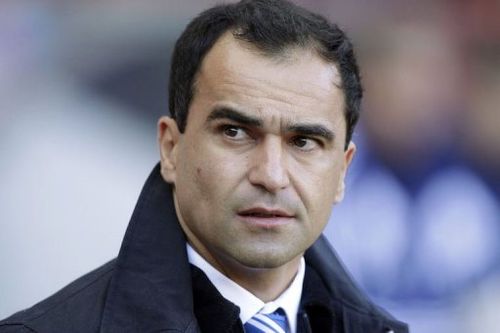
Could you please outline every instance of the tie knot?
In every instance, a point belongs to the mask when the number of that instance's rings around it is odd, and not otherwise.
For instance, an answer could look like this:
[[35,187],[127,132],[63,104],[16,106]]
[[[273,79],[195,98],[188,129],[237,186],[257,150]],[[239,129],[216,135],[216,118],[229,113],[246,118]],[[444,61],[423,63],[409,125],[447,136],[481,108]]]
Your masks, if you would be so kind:
[[246,333],[287,333],[289,332],[287,320],[286,316],[283,310],[280,308],[274,312],[269,314],[258,313],[245,323],[244,327]]

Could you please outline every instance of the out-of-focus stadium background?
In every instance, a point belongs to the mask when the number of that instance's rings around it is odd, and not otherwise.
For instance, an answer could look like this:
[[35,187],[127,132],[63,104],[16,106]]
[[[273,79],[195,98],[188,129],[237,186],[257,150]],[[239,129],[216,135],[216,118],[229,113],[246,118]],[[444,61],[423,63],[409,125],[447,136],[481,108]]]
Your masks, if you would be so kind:
[[[366,92],[363,118],[354,138],[359,148],[348,182],[345,201],[334,209],[326,233],[361,286],[377,301],[410,325],[414,333],[500,332],[500,86],[500,2],[493,0],[432,1],[360,0],[323,1],[302,0],[297,2],[334,20],[352,36],[360,60]],[[158,159],[155,130],[157,117],[167,112],[167,80],[170,54],[175,40],[189,19],[216,1],[48,0],[1,0],[0,5],[0,319],[50,295],[74,279],[115,256],[144,179]]]

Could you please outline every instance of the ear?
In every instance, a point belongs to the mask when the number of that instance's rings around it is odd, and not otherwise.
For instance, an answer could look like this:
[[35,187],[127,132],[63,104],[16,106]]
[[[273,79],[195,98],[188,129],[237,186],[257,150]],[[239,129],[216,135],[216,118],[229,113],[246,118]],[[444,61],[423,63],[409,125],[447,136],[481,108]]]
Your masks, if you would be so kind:
[[176,155],[180,137],[181,135],[175,120],[167,116],[163,116],[158,120],[157,131],[160,152],[161,174],[165,181],[172,184],[175,184],[176,174],[176,162],[177,160]]
[[348,146],[344,153],[344,159],[343,164],[340,175],[339,174],[339,179],[334,200],[334,205],[342,201],[344,197],[345,187],[345,177],[348,169],[351,163],[353,158],[356,151],[356,145],[351,141]]

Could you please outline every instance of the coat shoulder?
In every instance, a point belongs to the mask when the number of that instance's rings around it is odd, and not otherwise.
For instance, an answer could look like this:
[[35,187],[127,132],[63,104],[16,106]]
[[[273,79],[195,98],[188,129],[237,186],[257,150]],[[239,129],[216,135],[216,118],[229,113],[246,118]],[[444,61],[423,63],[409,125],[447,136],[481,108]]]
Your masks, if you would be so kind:
[[111,261],[81,277],[71,283],[51,296],[29,308],[16,313],[0,322],[0,333],[19,332],[94,332],[98,331],[105,302],[108,286],[114,271],[116,258]]

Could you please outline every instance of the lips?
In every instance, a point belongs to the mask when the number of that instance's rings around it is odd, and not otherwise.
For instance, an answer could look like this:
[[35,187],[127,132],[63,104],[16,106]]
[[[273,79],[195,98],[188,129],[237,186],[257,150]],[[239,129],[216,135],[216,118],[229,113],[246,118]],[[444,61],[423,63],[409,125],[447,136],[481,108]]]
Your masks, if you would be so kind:
[[280,209],[270,209],[262,207],[255,207],[238,212],[238,215],[245,216],[250,216],[264,218],[280,218],[278,217],[286,218],[290,218],[294,216],[294,215],[284,210]]
[[252,226],[257,228],[270,229],[275,228],[289,223],[296,217],[292,213],[282,209],[278,209],[262,207],[254,207],[252,208],[243,210],[238,212],[238,215],[242,221]]

